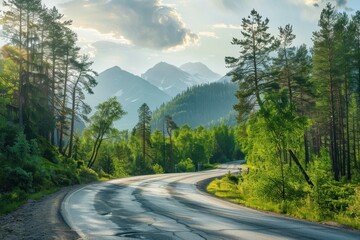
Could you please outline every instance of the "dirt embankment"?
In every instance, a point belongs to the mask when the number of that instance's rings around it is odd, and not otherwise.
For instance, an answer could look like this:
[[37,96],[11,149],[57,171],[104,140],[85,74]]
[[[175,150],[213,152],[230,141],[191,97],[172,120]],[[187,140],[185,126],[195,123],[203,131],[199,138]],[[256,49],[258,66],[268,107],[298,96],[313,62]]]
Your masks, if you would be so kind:
[[64,188],[57,192],[50,195],[46,196],[41,199],[36,201],[30,200],[20,208],[14,212],[0,217],[0,239],[9,240],[27,239],[40,240],[44,239],[69,240],[81,239],[76,232],[72,231],[64,221],[60,213],[61,203],[65,196],[68,192],[78,188],[78,186],[70,187]]

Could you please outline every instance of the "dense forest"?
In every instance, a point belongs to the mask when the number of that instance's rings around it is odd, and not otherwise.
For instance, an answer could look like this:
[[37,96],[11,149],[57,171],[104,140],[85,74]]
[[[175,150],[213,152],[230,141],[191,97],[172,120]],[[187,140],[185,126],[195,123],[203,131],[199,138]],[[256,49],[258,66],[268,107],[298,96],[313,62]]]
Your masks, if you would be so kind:
[[169,115],[180,125],[186,124],[193,128],[202,125],[207,127],[223,123],[232,126],[236,125],[235,115],[233,110],[233,106],[236,102],[235,94],[236,90],[236,85],[232,83],[216,82],[215,83],[199,85],[191,87],[182,93],[178,95],[169,102],[163,105],[153,113],[152,127],[156,129],[162,130],[163,120],[166,115]]
[[253,9],[248,18],[243,19],[241,37],[232,39],[231,44],[240,47],[240,57],[225,57],[226,65],[232,69],[229,74],[240,86],[236,94],[238,101],[234,108],[238,111],[239,126],[237,136],[246,155],[249,171],[241,177],[230,175],[210,187],[216,193],[221,183],[233,195],[235,200],[250,206],[277,211],[303,218],[319,221],[336,221],[360,228],[360,149],[359,126],[360,114],[359,110],[360,102],[360,11],[351,16],[337,11],[330,3],[321,13],[317,31],[312,34],[313,46],[310,50],[304,45],[296,47],[292,44],[295,38],[291,24],[279,28],[279,33],[277,37],[271,35],[268,25],[269,21]]
[[[99,180],[132,175],[171,172],[195,171],[213,167],[215,162],[223,162],[242,156],[233,129],[225,125],[207,129],[200,127],[193,129],[186,125],[179,127],[170,115],[165,117],[162,131],[152,131],[150,126],[152,115],[147,104],[143,104],[138,110],[139,122],[132,131],[120,131],[113,127],[113,123],[127,114],[116,98],[110,98],[97,106],[92,117],[88,115],[92,110],[85,101],[85,96],[92,93],[97,84],[96,79],[97,73],[92,70],[92,63],[87,55],[81,54],[81,50],[77,45],[77,35],[71,28],[72,21],[68,20],[54,7],[50,9],[43,5],[41,0],[7,0],[3,2],[6,9],[1,15],[4,37],[8,43],[0,48],[0,214],[11,211],[30,198],[38,198],[45,194],[55,191],[58,187]],[[81,134],[77,131],[77,126],[83,120],[87,126]]]

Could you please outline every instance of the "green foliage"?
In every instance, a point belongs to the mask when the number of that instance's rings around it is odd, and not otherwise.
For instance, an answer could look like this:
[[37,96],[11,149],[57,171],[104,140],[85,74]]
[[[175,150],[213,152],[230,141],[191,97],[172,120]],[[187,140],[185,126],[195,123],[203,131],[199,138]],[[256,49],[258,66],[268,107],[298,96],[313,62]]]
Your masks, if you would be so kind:
[[93,170],[89,168],[83,167],[78,170],[78,174],[80,181],[81,184],[84,184],[92,182],[100,180],[99,179],[99,175]]
[[155,174],[163,174],[164,172],[164,171],[161,165],[157,164],[156,163],[153,167],[153,170]]
[[236,103],[236,99],[234,95],[236,91],[236,85],[231,83],[223,83],[218,82],[214,83],[191,87],[184,92],[178,95],[172,100],[155,111],[152,116],[152,128],[162,130],[164,117],[169,114],[179,126],[186,124],[194,128],[200,125],[202,125],[207,127],[221,124],[220,119],[226,116],[230,116],[228,119],[224,119],[229,125],[234,126],[236,123],[234,114],[231,115],[230,112],[233,112],[232,106]]
[[68,169],[56,169],[58,170],[53,170],[53,172],[51,176],[51,180],[55,185],[56,186],[69,186],[75,184],[77,184],[79,181],[77,177],[72,170]]
[[89,135],[91,138],[86,140],[92,144],[92,152],[87,165],[90,169],[93,166],[97,158],[98,153],[102,143],[105,136],[110,135],[115,131],[112,126],[113,126],[114,122],[122,118],[126,113],[122,108],[122,105],[117,101],[116,97],[113,97],[100,104],[96,107],[97,111],[95,113],[90,119],[90,124],[88,130]]
[[[234,181],[229,180],[228,176],[221,179],[216,179],[210,183],[207,187],[207,191],[212,194],[219,197],[235,202],[242,202],[240,193],[239,192],[237,185]],[[229,177],[231,178],[237,179],[236,178],[236,177]]]
[[3,181],[3,185],[2,187],[4,191],[8,191],[13,189],[16,187],[24,191],[28,191],[32,189],[33,178],[32,173],[28,172],[27,172],[23,169],[19,167],[13,168],[15,169],[7,168],[5,169],[5,173]]
[[179,171],[180,172],[194,172],[195,170],[195,165],[194,165],[192,160],[189,158],[182,160],[177,164],[177,168]]
[[26,139],[26,135],[21,132],[20,132],[17,137],[15,141],[15,145],[11,147],[12,154],[13,152],[15,156],[17,161],[19,162],[28,160],[28,159],[30,155],[30,146],[27,140]]
[[113,178],[112,175],[109,174],[105,172],[101,169],[98,174],[99,179],[104,180],[109,180],[109,179]]
[[5,214],[15,210],[23,204],[27,199],[27,195],[25,191],[18,188],[17,188],[13,190],[13,191],[0,194],[0,203],[1,201],[0,208],[0,215],[3,214]]

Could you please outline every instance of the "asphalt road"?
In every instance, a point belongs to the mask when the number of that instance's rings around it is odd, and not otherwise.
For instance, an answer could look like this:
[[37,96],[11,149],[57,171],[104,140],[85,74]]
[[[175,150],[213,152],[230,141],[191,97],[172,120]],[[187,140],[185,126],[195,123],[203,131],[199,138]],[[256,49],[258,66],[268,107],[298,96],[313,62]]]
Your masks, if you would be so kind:
[[152,239],[156,240],[179,239],[193,240],[202,239],[254,239],[258,240],[265,239],[323,239],[327,240],[360,239],[360,233],[339,228],[297,220],[253,210],[217,199],[196,189],[195,183],[213,177],[223,175],[230,171],[238,171],[239,164],[227,164],[218,169],[205,172],[143,176],[113,180],[108,182],[89,185],[70,194],[65,198],[62,204],[62,215],[69,226],[85,239]]

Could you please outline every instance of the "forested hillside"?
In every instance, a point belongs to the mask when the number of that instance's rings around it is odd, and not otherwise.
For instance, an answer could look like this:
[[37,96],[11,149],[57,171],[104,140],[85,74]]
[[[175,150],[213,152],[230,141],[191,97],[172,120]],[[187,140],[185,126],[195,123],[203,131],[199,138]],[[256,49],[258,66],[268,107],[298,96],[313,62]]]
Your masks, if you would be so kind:
[[236,93],[236,85],[232,83],[212,83],[191,87],[186,91],[178,95],[168,103],[163,105],[153,113],[153,117],[152,126],[156,129],[162,129],[164,116],[169,114],[177,124],[182,125],[187,124],[192,127],[196,127],[200,125],[206,126],[215,125],[221,122],[234,126],[236,124],[235,115],[233,112],[233,106],[236,102],[235,91]]

